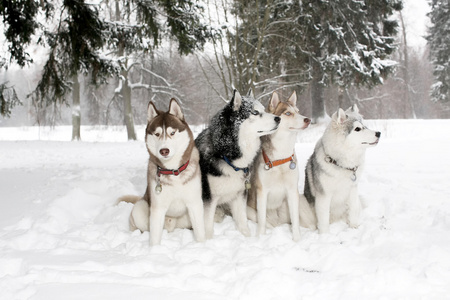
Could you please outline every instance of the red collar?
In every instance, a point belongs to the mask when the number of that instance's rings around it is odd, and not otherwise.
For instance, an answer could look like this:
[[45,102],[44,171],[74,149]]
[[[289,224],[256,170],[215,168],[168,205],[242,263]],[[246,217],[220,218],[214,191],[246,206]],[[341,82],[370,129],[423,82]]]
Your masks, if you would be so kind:
[[270,160],[264,151],[265,150],[262,150],[262,154],[264,159],[265,165],[265,169],[269,170],[270,169],[276,166],[278,166],[293,160],[294,158],[294,153],[293,155],[287,158],[274,161],[270,161]]
[[189,163],[189,160],[179,168],[175,170],[165,169],[160,168],[162,167],[157,166],[157,174],[159,178],[161,174],[166,175],[173,175],[177,176],[183,171],[186,169]]

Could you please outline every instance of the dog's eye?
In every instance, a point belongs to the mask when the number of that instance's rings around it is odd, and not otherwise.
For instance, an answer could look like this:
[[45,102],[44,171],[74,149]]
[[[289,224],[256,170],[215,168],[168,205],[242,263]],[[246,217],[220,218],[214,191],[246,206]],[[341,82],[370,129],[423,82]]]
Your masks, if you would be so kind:
[[174,131],[169,134],[172,136],[174,136],[176,132],[177,131]]
[[291,114],[291,112],[286,112],[285,114],[286,116],[290,116]]
[[357,132],[361,131],[361,128],[360,127],[356,127],[355,130]]
[[157,137],[161,136],[160,135],[160,133],[155,133],[154,135]]
[[259,115],[260,114],[259,111],[255,110],[254,109],[251,113],[254,115]]

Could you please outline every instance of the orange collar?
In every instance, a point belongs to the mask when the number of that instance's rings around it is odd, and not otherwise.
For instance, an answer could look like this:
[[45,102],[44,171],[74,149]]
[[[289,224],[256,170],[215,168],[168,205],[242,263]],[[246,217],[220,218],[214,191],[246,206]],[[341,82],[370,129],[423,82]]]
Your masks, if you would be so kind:
[[[291,156],[287,158],[274,161],[270,161],[270,160],[263,149],[262,152],[262,154],[264,159],[265,165],[265,169],[268,170],[276,166],[278,166],[288,162],[292,162],[293,163],[294,158],[294,154]],[[294,167],[295,169],[295,164]],[[291,168],[292,170],[292,167]]]

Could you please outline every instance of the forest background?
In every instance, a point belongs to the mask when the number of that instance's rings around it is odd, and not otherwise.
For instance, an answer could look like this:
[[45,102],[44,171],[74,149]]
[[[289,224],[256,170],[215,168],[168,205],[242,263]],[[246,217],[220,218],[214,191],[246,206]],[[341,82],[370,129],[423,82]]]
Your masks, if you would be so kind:
[[[318,122],[340,107],[345,108],[356,102],[367,119],[418,118],[450,118],[450,109],[447,86],[449,69],[448,63],[439,63],[443,51],[448,53],[450,31],[448,2],[419,0],[359,1],[347,0],[325,1],[287,1],[275,0],[253,1],[213,0],[191,1],[127,1],[123,0],[83,1],[12,1],[9,8],[4,1],[0,8],[3,15],[0,82],[1,92],[1,109],[0,126],[73,125],[73,139],[81,139],[79,125],[127,125],[128,139],[136,139],[135,124],[145,124],[147,107],[150,100],[162,109],[167,108],[170,98],[174,97],[182,103],[189,124],[206,124],[211,116],[230,99],[232,89],[237,88],[242,94],[251,90],[264,105],[274,90],[286,98],[295,90],[299,96],[298,106],[303,114]],[[14,18],[8,18],[15,9],[18,13],[17,19],[30,27],[28,38],[26,27],[19,28],[19,33],[11,38]]]

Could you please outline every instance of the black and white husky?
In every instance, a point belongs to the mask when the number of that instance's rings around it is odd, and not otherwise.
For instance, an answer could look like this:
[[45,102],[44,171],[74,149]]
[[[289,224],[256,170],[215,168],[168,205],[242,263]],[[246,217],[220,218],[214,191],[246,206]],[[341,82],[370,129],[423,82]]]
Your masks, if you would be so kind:
[[229,204],[233,218],[239,231],[246,236],[251,236],[247,221],[246,205],[247,199],[247,191],[250,187],[250,171],[256,157],[260,152],[261,144],[260,137],[272,133],[277,130],[280,120],[278,116],[265,112],[262,104],[254,99],[252,95],[242,96],[235,90],[232,100],[212,118],[209,127],[199,134],[195,142],[200,153],[200,165],[202,173],[203,201],[204,201],[206,238],[212,238],[214,229],[214,216],[217,205]]
[[358,227],[360,219],[361,204],[358,195],[358,182],[361,176],[364,164],[366,148],[377,145],[381,132],[371,130],[364,126],[362,118],[356,105],[354,105],[345,112],[341,109],[334,113],[331,120],[322,137],[317,143],[314,151],[307,163],[305,171],[305,178],[304,195],[310,204],[314,206],[317,219],[317,226],[320,233],[329,233],[329,223],[344,218],[351,227]]
[[[203,203],[201,195],[202,191],[199,161],[199,153],[195,145],[193,135],[176,100],[172,98],[168,112],[158,111],[151,101],[148,106],[148,122],[146,130],[145,142],[150,155],[148,163],[147,182],[147,188],[143,197],[129,196],[122,197],[118,200],[135,203],[130,216],[130,230],[138,229],[142,231],[150,230],[150,237],[151,245],[160,244],[163,228],[170,230],[179,227],[183,228],[192,225],[197,241],[205,241],[205,236]],[[176,224],[179,219],[182,224]]]

